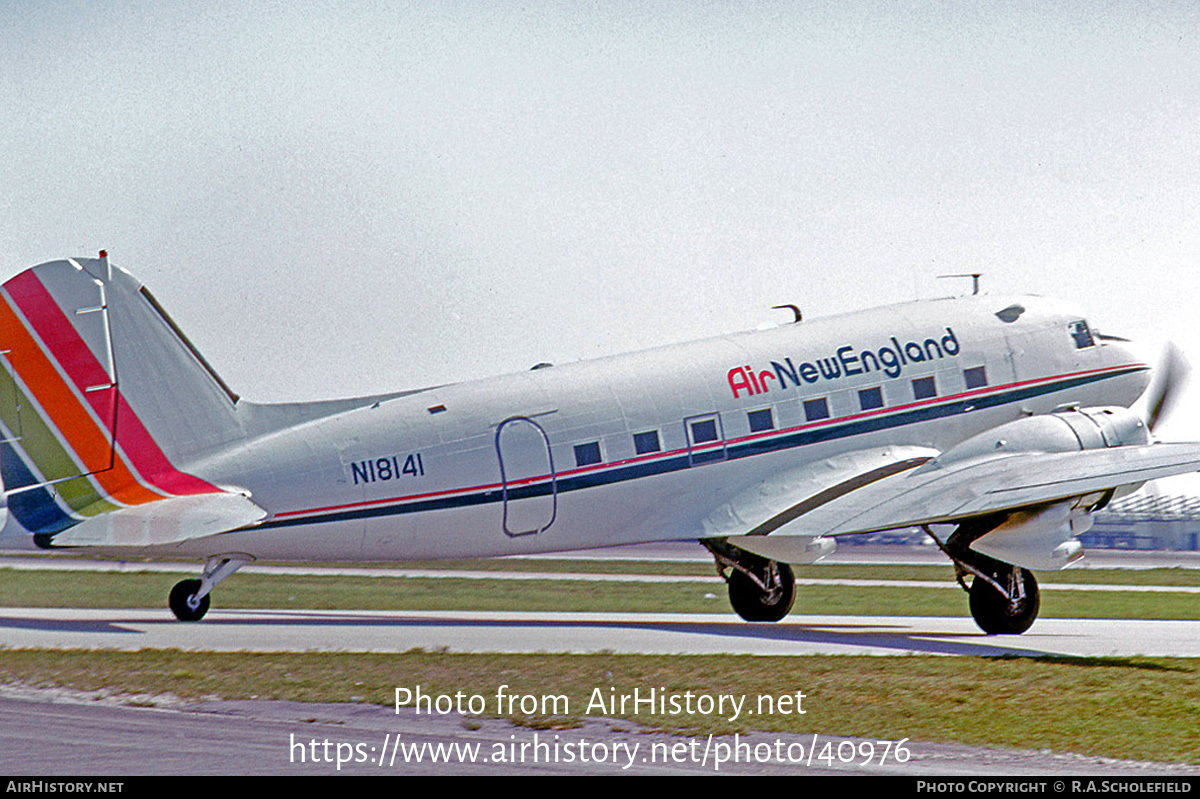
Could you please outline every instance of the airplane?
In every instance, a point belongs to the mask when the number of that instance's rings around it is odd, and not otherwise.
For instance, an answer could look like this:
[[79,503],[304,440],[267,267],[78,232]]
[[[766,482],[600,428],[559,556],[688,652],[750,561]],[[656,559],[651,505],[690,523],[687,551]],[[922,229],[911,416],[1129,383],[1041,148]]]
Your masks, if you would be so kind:
[[976,624],[987,634],[1019,634],[1034,624],[1041,603],[1034,570],[1061,570],[1083,555],[1078,537],[1110,500],[1158,477],[1200,470],[1200,443],[1157,443],[1151,431],[1181,385],[1177,357],[1152,368],[1129,340],[1097,332],[1069,302],[1034,296],[974,296],[918,301],[810,320],[749,332],[457,384],[319,402],[262,405],[242,399],[217,374],[146,287],[100,252],[99,257],[57,260],[27,269],[0,285],[0,463],[7,513],[0,545],[85,550],[107,555],[204,559],[202,573],[173,587],[167,604],[180,621],[204,618],[215,586],[254,560],[392,561],[520,555],[659,541],[699,541],[712,553],[736,613],[750,622],[779,621],[791,610],[797,590],[792,565],[814,562],[835,550],[837,536],[921,527],[952,562]]

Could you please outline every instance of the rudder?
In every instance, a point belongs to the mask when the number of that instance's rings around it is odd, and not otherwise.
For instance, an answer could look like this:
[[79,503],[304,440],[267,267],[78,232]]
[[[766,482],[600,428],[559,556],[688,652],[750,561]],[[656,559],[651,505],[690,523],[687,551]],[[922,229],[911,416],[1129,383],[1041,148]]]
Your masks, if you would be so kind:
[[50,262],[28,269],[0,286],[0,466],[10,519],[4,533],[12,533],[13,520],[44,545],[61,532],[104,513],[173,497],[218,493],[222,490],[185,471],[188,461],[241,436],[234,396],[142,285],[126,272],[109,264],[103,252],[100,259],[72,259]]

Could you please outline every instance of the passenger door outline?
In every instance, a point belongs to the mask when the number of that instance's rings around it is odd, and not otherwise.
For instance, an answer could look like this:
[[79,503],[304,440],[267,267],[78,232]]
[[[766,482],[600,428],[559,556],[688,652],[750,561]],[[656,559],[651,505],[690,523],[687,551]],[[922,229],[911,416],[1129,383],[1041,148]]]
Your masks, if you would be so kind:
[[[548,435],[538,423],[526,416],[514,416],[506,419],[496,426],[495,444],[501,475],[502,509],[502,528],[505,534],[512,538],[542,533],[554,523],[557,515],[557,479]],[[549,477],[548,491],[540,478]]]

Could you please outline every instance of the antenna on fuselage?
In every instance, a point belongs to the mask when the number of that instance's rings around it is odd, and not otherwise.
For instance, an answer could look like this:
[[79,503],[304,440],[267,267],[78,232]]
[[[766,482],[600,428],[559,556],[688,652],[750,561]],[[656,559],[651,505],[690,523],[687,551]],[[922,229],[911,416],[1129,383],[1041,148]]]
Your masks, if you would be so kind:
[[793,324],[802,321],[802,313],[798,306],[791,304],[781,304],[783,305],[772,306],[772,309],[790,309],[794,315]]
[[964,273],[962,274],[953,274],[936,276],[940,279],[951,278],[964,278],[968,277],[972,278],[973,295],[979,295],[979,280],[982,274],[983,273]]

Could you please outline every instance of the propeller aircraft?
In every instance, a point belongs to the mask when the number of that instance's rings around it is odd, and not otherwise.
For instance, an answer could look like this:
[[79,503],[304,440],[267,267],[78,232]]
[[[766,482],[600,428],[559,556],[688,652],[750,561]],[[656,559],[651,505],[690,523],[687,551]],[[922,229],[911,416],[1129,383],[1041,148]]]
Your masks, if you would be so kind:
[[697,540],[711,551],[737,613],[749,621],[778,621],[791,610],[796,588],[791,565],[813,562],[835,550],[837,536],[922,527],[953,563],[977,624],[987,633],[1022,633],[1037,617],[1040,593],[1032,570],[1060,570],[1083,555],[1078,537],[1108,502],[1156,478],[1200,469],[1200,444],[1156,442],[1151,432],[1178,391],[1184,367],[1174,353],[1153,369],[1127,340],[1098,333],[1071,304],[1043,297],[986,295],[922,301],[803,321],[778,327],[470,382],[323,402],[263,405],[245,400],[226,385],[145,286],[101,256],[53,261],[23,271],[0,286],[0,463],[7,513],[0,545],[204,560],[201,574],[174,586],[168,606],[184,622],[204,617],[215,586],[252,560],[375,561],[506,556],[658,541]]

